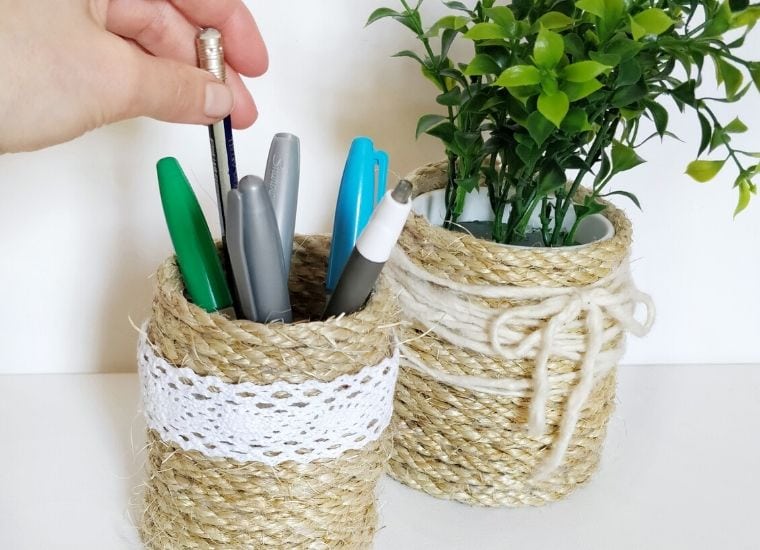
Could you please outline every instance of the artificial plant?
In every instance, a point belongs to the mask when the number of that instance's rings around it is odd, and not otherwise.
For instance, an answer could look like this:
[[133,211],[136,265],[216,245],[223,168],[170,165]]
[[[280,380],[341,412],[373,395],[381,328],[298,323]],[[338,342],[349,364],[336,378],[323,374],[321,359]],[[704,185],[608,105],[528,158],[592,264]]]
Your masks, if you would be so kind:
[[[446,115],[430,114],[419,119],[417,135],[428,134],[443,141],[448,159],[447,212],[444,227],[453,227],[462,212],[467,194],[480,185],[486,185],[495,218],[491,236],[499,243],[521,243],[528,231],[531,214],[540,207],[541,238],[546,247],[574,244],[576,230],[583,219],[606,208],[601,199],[610,195],[624,195],[640,205],[633,192],[608,189],[611,178],[644,162],[635,149],[653,137],[672,137],[666,103],[672,100],[681,111],[690,110],[698,119],[702,132],[697,158],[685,171],[700,183],[712,179],[728,161],[738,169],[734,185],[740,193],[736,213],[744,209],[758,189],[751,179],[760,169],[758,153],[734,148],[730,135],[748,130],[740,118],[722,122],[712,108],[715,102],[736,103],[754,84],[760,90],[760,62],[743,59],[737,52],[760,17],[760,6],[741,0],[514,0],[510,3],[480,0],[471,7],[456,1],[443,3],[453,11],[429,27],[423,24],[419,5],[400,0],[402,9],[379,8],[370,17],[368,23],[391,17],[412,31],[422,45],[422,53],[406,50],[394,55],[414,59],[438,90],[437,103],[446,108]],[[703,72],[713,66],[721,90],[716,96],[699,97]],[[472,44],[472,56],[462,63],[452,59],[452,47],[458,40]],[[570,230],[563,229],[563,221],[572,207],[577,219]],[[575,203],[576,192],[583,183],[590,191],[581,202]],[[724,154],[713,160],[699,159],[704,153],[721,150]],[[507,222],[500,222],[509,206]]]

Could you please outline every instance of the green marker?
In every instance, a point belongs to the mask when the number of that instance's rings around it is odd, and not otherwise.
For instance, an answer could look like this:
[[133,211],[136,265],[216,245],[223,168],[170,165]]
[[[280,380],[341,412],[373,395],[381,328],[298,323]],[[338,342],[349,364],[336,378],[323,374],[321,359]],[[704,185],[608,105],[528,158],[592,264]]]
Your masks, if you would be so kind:
[[176,254],[178,264],[188,293],[192,301],[207,312],[221,312],[229,315],[229,311],[221,311],[231,307],[233,302],[218,253],[205,218],[195,195],[178,161],[172,157],[166,157],[157,162],[157,171],[161,198],[166,221]]

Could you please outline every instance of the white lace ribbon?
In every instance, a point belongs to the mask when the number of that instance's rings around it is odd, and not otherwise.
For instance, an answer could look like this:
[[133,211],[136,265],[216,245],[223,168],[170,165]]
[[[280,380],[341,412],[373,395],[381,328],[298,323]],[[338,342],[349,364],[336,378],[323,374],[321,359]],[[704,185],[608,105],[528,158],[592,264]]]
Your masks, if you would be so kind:
[[149,427],[157,431],[163,440],[174,443],[186,451],[197,451],[208,457],[260,462],[272,466],[288,461],[307,463],[322,459],[334,459],[349,449],[360,449],[379,438],[390,422],[399,360],[398,352],[377,365],[365,367],[353,375],[343,375],[330,382],[308,381],[298,384],[278,382],[268,385],[258,385],[246,382],[235,384],[227,383],[214,376],[200,376],[189,368],[172,366],[157,354],[142,330],[138,347],[138,362],[142,388],[144,414]]
[[[429,367],[409,346],[400,346],[405,365],[445,384],[487,394],[512,397],[531,396],[528,431],[533,438],[543,435],[546,429],[545,408],[554,383],[572,378],[576,383],[567,401],[558,436],[545,462],[533,476],[538,479],[545,478],[559,466],[566,452],[581,413],[597,380],[615,366],[623,355],[625,332],[643,337],[654,323],[655,307],[650,297],[636,289],[631,278],[627,260],[615,272],[587,287],[574,288],[519,287],[508,285],[467,285],[433,275],[416,264],[397,246],[387,270],[405,315],[426,330],[455,345],[480,353],[499,356],[506,360],[532,359],[535,363],[532,379],[492,378],[454,375]],[[581,362],[579,373],[549,376],[548,365],[551,357]],[[529,305],[506,308],[498,311],[472,300],[473,297],[533,302]],[[646,308],[646,317],[642,323],[635,318],[636,307],[640,304]]]

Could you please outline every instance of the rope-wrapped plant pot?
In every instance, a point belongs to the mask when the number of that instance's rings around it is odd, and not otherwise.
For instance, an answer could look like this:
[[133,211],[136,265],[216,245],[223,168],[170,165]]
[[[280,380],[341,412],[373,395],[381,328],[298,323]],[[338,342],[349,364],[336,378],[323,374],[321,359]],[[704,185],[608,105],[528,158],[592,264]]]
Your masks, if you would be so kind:
[[[501,245],[432,225],[423,216],[412,214],[387,270],[402,310],[402,325],[398,331],[402,361],[392,423],[394,444],[388,471],[395,479],[431,495],[483,506],[539,505],[562,498],[588,479],[597,467],[615,397],[615,369],[623,350],[625,332],[643,335],[652,323],[653,310],[650,298],[634,289],[628,269],[632,227],[623,212],[610,205],[604,213],[615,229],[614,237],[584,246],[567,248],[532,248]],[[447,179],[444,162],[420,168],[410,176],[417,195],[444,187]],[[637,303],[647,305],[647,321],[640,323],[633,317]]]
[[290,283],[295,322],[264,324],[230,320],[220,314],[208,314],[185,299],[180,273],[173,257],[159,268],[152,312],[138,350],[145,416],[148,427],[148,472],[143,511],[139,528],[147,549],[301,549],[368,548],[376,530],[375,486],[390,453],[384,431],[390,421],[398,361],[391,336],[398,308],[382,278],[364,310],[324,322],[307,322],[309,318],[318,318],[324,306],[324,278],[329,238],[321,237],[298,238],[293,256]]

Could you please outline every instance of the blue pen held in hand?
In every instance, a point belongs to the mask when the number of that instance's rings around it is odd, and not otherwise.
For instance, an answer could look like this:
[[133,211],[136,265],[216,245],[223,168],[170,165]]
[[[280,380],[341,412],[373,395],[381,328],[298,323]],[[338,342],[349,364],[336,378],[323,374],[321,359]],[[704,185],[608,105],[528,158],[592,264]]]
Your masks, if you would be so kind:
[[[216,122],[208,127],[209,136],[217,195],[222,237],[225,239],[227,208],[227,201],[229,190],[237,188],[238,184],[231,120],[229,115],[224,120]],[[222,82],[226,82],[226,70],[221,32],[212,28],[206,28],[201,31],[196,39],[196,50],[199,66],[213,74]]]
[[345,167],[339,191],[333,227],[333,234],[327,272],[326,287],[328,294],[334,290],[353,251],[356,242],[369,220],[375,207],[385,194],[388,169],[388,155],[384,151],[376,150],[372,141],[366,137],[358,137],[353,140]]

